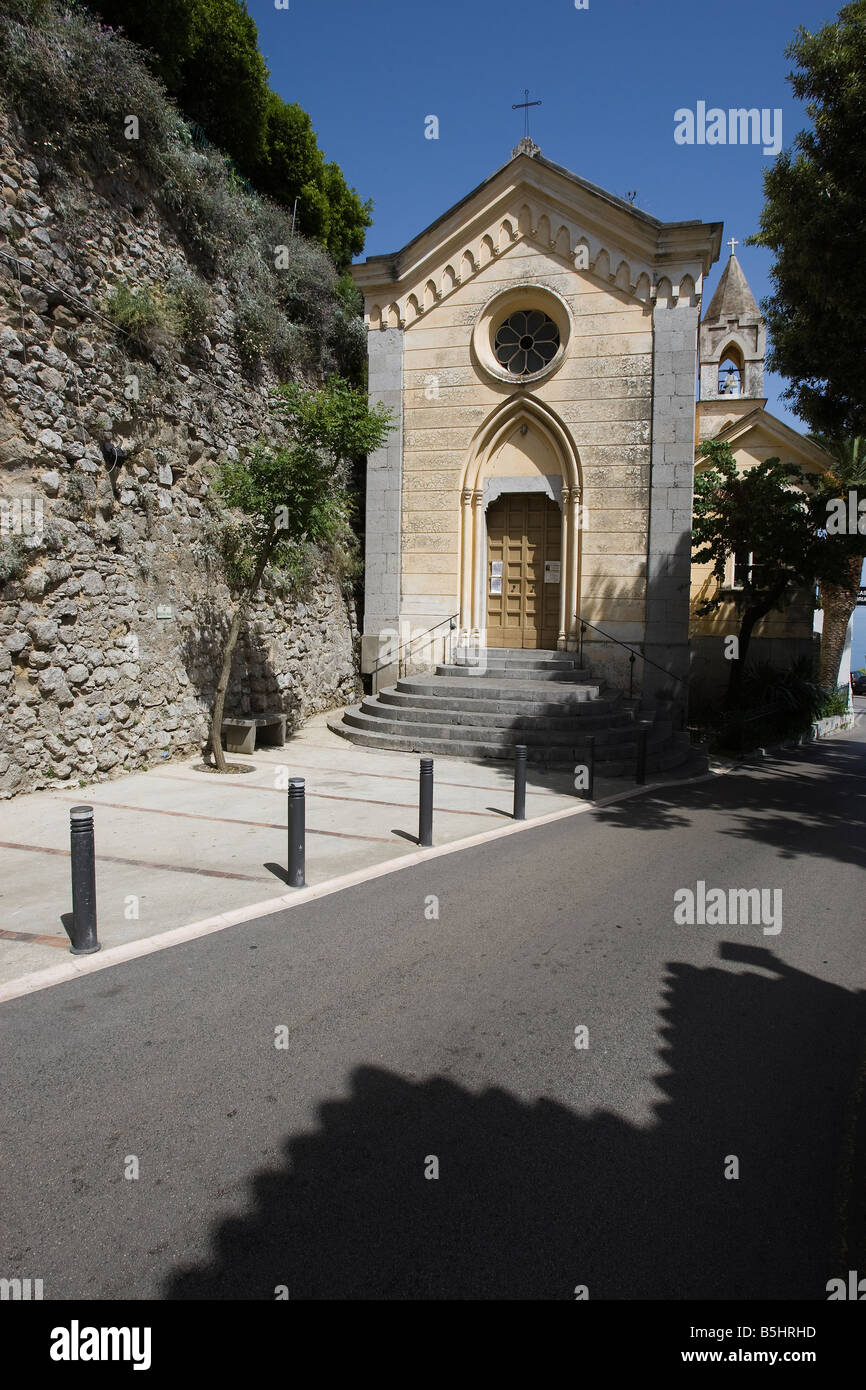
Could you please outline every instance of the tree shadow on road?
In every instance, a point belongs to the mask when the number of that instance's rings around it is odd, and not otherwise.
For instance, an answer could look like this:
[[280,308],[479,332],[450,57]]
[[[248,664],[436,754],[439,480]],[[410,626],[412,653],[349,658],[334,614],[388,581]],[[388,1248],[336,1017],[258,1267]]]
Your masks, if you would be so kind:
[[[840,1270],[838,1215],[852,1180],[844,1163],[846,1115],[866,1020],[866,997],[792,969],[767,949],[730,943],[719,948],[724,964],[702,969],[679,963],[668,966],[662,1008],[659,1091],[654,1122],[643,1129],[606,1110],[583,1115],[541,1095],[530,1104],[501,1088],[473,1093],[446,1076],[415,1080],[366,1064],[351,1071],[347,1096],[320,1104],[316,1132],[294,1135],[285,1142],[283,1168],[253,1175],[251,1214],[221,1222],[213,1231],[213,1258],[201,1267],[175,1269],[163,1289],[168,1299],[273,1299],[280,1285],[295,1299],[572,1299],[583,1284],[592,1299],[826,1299],[825,1281]],[[573,1049],[575,1108],[581,1104],[581,1067],[590,1055]],[[739,1162],[739,1179],[724,1177],[733,1156]],[[432,1156],[438,1160],[439,1178],[424,1177]]]
[[[863,745],[838,741],[783,756],[694,784],[663,787],[597,810],[596,819],[611,828],[657,830],[687,826],[695,813],[717,808],[735,823],[717,833],[772,847],[781,858],[812,858],[862,865],[866,808],[866,760]],[[826,773],[832,774],[832,795],[827,795]],[[756,781],[756,773],[773,773]]]

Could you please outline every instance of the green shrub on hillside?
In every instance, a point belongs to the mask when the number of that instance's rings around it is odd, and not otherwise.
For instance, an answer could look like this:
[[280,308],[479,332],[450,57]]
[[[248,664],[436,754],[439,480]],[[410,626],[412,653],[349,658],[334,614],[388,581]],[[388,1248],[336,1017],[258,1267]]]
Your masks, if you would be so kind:
[[24,576],[30,562],[30,555],[21,537],[0,538],[0,586]]
[[192,270],[175,268],[170,275],[167,288],[167,294],[171,307],[171,319],[173,327],[182,341],[187,344],[193,343],[209,332],[213,325],[214,304],[212,292],[206,281]]
[[234,330],[235,345],[244,364],[251,367],[260,360],[269,358],[276,345],[281,317],[277,304],[263,296],[257,296],[254,291],[244,290],[237,296]]
[[[99,25],[84,11],[18,4],[18,13],[31,8],[32,12],[23,18],[0,16],[0,63],[4,97],[26,126],[47,173],[85,168],[90,174],[108,174],[137,160],[158,174],[166,151],[178,135],[178,119],[159,85],[142,65],[138,49]],[[133,111],[139,123],[139,139],[127,139],[125,117]]]
[[309,115],[297,104],[284,102],[276,93],[268,92],[264,156],[250,173],[258,189],[288,207],[293,208],[297,199],[298,226],[304,235],[322,241],[339,267],[344,267],[363,250],[366,230],[371,224],[372,202],[362,203],[356,191],[348,186],[337,163],[326,162],[319,148]]
[[0,586],[23,577],[32,566],[44,555],[56,555],[63,550],[63,536],[58,526],[48,523],[39,535],[0,537]]
[[142,346],[147,346],[151,329],[169,329],[169,315],[164,296],[151,286],[130,286],[121,282],[110,290],[103,302],[105,312],[119,328]]
[[[140,187],[143,169],[153,196],[174,224],[191,261],[207,274],[227,277],[237,300],[236,342],[247,365],[268,361],[283,378],[334,372],[360,383],[365,366],[364,327],[357,315],[358,301],[342,283],[324,247],[292,233],[290,213],[270,200],[249,192],[223,154],[197,139],[143,63],[140,49],[98,24],[88,12],[33,0],[13,0],[13,13],[0,16],[0,105],[7,104],[23,122],[43,175],[68,184],[70,174],[84,180],[127,179],[131,188]],[[191,270],[183,285],[142,286],[136,298],[130,288],[115,287],[107,307],[111,316],[130,336],[135,349],[145,354],[165,337],[191,341],[207,330],[210,293],[203,278]],[[139,119],[138,140],[125,139],[126,118],[133,111]],[[276,269],[276,248],[287,247],[287,268]]]
[[366,229],[371,223],[371,203],[362,203],[356,191],[348,186],[338,164],[324,160],[309,115],[294,103],[288,103],[268,87],[269,73],[258,48],[257,28],[242,0],[86,0],[88,8],[113,27],[121,26],[126,37],[142,47],[144,61],[171,92],[184,114],[201,128],[208,140],[227,153],[258,191],[292,210],[297,202],[297,231],[321,242],[341,267],[363,250]]
[[127,337],[134,348],[145,352],[172,339],[192,344],[206,332],[211,323],[213,308],[211,292],[205,282],[192,271],[175,269],[165,286],[151,283],[131,286],[121,281],[112,288],[103,301],[104,311]]

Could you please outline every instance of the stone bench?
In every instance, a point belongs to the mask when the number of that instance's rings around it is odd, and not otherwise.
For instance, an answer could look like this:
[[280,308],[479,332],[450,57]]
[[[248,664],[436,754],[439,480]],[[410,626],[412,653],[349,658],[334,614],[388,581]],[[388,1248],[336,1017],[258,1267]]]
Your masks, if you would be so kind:
[[285,742],[286,722],[286,715],[279,713],[263,713],[244,717],[230,717],[223,720],[221,726],[221,733],[224,746],[227,752],[253,754],[258,737],[259,744],[270,746],[283,746]]

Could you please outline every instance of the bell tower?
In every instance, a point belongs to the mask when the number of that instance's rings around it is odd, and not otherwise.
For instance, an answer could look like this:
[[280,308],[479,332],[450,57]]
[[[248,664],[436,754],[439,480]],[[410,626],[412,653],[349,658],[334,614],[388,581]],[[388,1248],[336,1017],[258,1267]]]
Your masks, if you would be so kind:
[[763,376],[766,347],[766,325],[735,254],[736,239],[730,238],[731,254],[700,327],[700,402],[719,401],[731,404],[738,399],[750,402],[750,409],[759,401],[764,406]]

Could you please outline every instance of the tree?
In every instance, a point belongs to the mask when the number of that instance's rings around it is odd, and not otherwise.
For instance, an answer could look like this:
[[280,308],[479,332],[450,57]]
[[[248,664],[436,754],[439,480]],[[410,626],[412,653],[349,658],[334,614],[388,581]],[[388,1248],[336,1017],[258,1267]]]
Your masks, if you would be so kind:
[[275,92],[268,92],[263,157],[252,173],[257,188],[290,209],[298,199],[298,228],[307,236],[320,240],[326,247],[340,270],[363,250],[366,230],[371,224],[372,201],[362,203],[356,191],[348,186],[338,164],[324,161],[309,115],[296,104],[287,104]]
[[[833,537],[834,544],[845,551],[843,570],[837,583],[827,579],[820,585],[823,615],[819,670],[819,682],[827,689],[836,688],[849,621],[857,605],[864,556],[866,552],[866,534],[847,528]],[[820,435],[811,435],[811,439],[835,459],[833,474],[827,477],[820,491],[825,502],[833,498],[844,499],[844,512],[850,516],[849,493],[855,493],[858,507],[861,498],[866,497],[866,438],[831,439]]]
[[347,484],[354,459],[379,447],[391,427],[390,413],[379,403],[371,411],[363,394],[335,377],[320,390],[292,384],[279,387],[278,425],[279,441],[275,446],[260,445],[244,460],[223,463],[214,489],[226,507],[244,515],[241,523],[225,517],[223,536],[229,576],[235,599],[214,700],[209,741],[217,770],[227,771],[221,740],[221,727],[234,651],[244,622],[267,569],[291,569],[300,548],[311,545],[334,554],[352,543],[350,520],[351,494]]
[[242,0],[128,0],[87,0],[87,7],[143,48],[148,66],[168,88],[187,117],[201,126],[208,139],[231,157],[239,170],[260,191],[291,211],[297,198],[298,229],[310,238],[321,241],[341,271],[363,250],[366,230],[372,224],[372,200],[362,201],[355,189],[349,187],[338,164],[325,161],[309,116],[297,103],[288,103],[268,87],[269,72],[258,48],[257,29]]
[[241,172],[251,177],[264,153],[269,73],[259,49],[257,29],[242,0],[195,0],[192,49],[183,66],[182,84],[177,98],[186,114],[201,125],[212,142],[233,158]]
[[372,223],[372,199],[363,203],[355,190],[347,185],[341,169],[335,162],[324,163],[320,187],[328,205],[328,221],[325,245],[339,269],[344,269],[364,248],[366,230]]
[[87,0],[87,7],[113,27],[121,27],[128,38],[146,50],[144,56],[151,70],[163,81],[187,116],[202,127],[210,141],[232,157],[242,172],[249,175],[264,157],[266,112],[269,93],[268,70],[258,48],[258,30],[243,0],[146,0]]
[[265,144],[262,158],[254,173],[256,186],[282,205],[291,207],[305,184],[315,185],[321,174],[322,158],[310,117],[297,103],[287,103],[275,92],[269,90],[266,108]]
[[839,437],[866,434],[866,301],[859,291],[866,206],[866,0],[844,5],[836,21],[811,34],[801,27],[785,54],[799,66],[788,78],[797,97],[804,101],[813,127],[796,135],[793,149],[783,152],[764,175],[765,202],[758,233],[748,241],[774,250],[775,261],[771,274],[776,292],[762,303],[772,341],[767,363],[791,381],[784,395],[814,430]]
[[[703,615],[733,601],[740,617],[737,659],[731,662],[726,702],[729,708],[736,706],[752,634],[757,624],[773,609],[784,607],[797,590],[813,586],[817,579],[841,576],[842,551],[820,532],[823,513],[819,500],[805,491],[802,471],[773,457],[740,474],[728,443],[710,440],[703,445],[698,455],[710,460],[710,467],[696,473],[693,528],[694,560],[701,565],[712,561],[712,572],[720,587],[700,604],[697,611]],[[723,589],[729,556],[736,557],[742,588]]]
[[181,85],[184,65],[194,47],[200,0],[149,0],[145,5],[139,0],[87,0],[87,8],[99,16],[109,27],[122,29],[126,37],[146,50],[147,65],[171,93],[177,93]]

